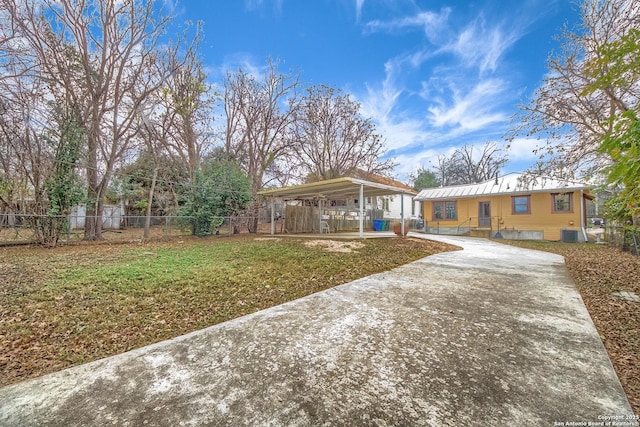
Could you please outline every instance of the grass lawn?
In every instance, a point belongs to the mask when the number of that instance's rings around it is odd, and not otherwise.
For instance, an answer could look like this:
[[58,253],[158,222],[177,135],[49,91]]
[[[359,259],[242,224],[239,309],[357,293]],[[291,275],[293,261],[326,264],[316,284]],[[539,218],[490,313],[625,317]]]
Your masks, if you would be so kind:
[[606,245],[586,244],[575,244],[551,242],[512,242],[504,241],[518,246],[551,252],[564,256],[569,271],[597,329],[636,415],[640,415],[640,303],[625,300],[612,294],[619,291],[630,291],[640,296],[640,257]]
[[196,330],[404,264],[431,254],[453,249],[448,245],[411,238],[370,239],[362,242],[363,246],[347,253],[329,252],[320,246],[310,247],[307,240],[294,238],[268,239],[247,235],[228,238],[185,238],[168,242],[115,244],[81,244],[51,249],[36,247],[0,247],[0,386],[119,353]]
[[[274,240],[245,235],[228,238],[193,238],[145,244],[80,244],[52,249],[36,247],[0,247],[0,386],[122,352],[173,337],[303,296],[374,273],[384,271],[431,254],[454,248],[425,240],[402,238],[364,240],[364,247],[348,253],[328,252],[321,247],[308,247],[308,240],[293,238]],[[616,291],[630,291],[640,295],[640,257],[603,245],[500,241],[528,248],[557,253],[564,256],[569,270],[596,326],[636,414],[640,414],[640,303],[627,301],[611,294]]]

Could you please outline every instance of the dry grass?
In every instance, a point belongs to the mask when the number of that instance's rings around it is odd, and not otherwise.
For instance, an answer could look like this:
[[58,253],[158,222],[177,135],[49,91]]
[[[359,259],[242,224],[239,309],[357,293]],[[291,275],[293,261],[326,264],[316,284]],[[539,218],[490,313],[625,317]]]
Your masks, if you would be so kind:
[[[371,274],[389,269],[434,253],[453,249],[447,245],[411,238],[374,239],[365,241],[364,246],[347,253],[326,252],[323,247],[308,247],[302,239],[262,239],[244,235],[230,238],[191,238],[146,244],[134,243],[85,243],[51,249],[35,247],[0,247],[0,386],[125,351],[182,334],[287,301]],[[564,256],[569,270],[598,330],[636,415],[640,413],[640,304],[613,296],[612,292],[624,290],[640,294],[640,258],[607,246],[537,242],[511,242],[519,246],[557,253]]]
[[418,239],[400,238],[366,240],[361,247],[346,253],[327,252],[321,247],[308,247],[303,240],[291,238],[276,240],[243,235],[229,238],[185,238],[168,242],[111,244],[82,244],[48,249],[37,247],[0,247],[0,384],[4,385],[119,353],[176,336],[288,301],[371,274],[387,270],[434,253],[452,249],[447,245]]

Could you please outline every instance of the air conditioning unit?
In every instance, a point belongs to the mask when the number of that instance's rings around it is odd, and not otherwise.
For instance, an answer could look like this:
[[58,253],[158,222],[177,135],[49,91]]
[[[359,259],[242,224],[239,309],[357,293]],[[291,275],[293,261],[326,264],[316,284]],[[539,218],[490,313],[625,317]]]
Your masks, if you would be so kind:
[[562,230],[561,231],[561,241],[567,243],[577,243],[578,241],[578,231],[576,230],[568,230],[564,229]]

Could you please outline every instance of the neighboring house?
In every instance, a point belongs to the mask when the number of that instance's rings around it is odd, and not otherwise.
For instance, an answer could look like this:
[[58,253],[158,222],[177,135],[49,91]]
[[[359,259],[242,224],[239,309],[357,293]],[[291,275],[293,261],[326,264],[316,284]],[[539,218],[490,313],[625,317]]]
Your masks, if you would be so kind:
[[405,219],[409,218],[413,216],[417,216],[419,212],[413,204],[413,199],[405,194],[402,198],[400,194],[395,194],[395,195],[372,197],[367,197],[366,202],[365,209],[370,210],[375,209],[384,211],[384,218],[391,219],[400,219],[404,216]]
[[[404,189],[409,194],[396,194],[381,196],[367,197],[365,201],[365,210],[379,210],[384,211],[383,218],[388,219],[400,219],[404,216],[405,220],[419,214],[415,209],[413,202],[413,198],[409,195],[413,195],[417,192],[413,188],[398,181],[378,175],[365,172],[366,171],[358,170],[350,176],[357,178],[390,186]],[[357,207],[357,200],[354,201]]]
[[483,183],[426,189],[421,191],[414,200],[423,202],[423,215],[427,232],[439,234],[464,234],[487,237],[501,237],[510,239],[586,241],[586,201],[594,199],[589,193],[590,186],[583,183],[533,175],[512,173]]
[[[272,218],[276,219],[276,203],[281,203],[284,208],[285,231],[293,233],[321,231],[328,226],[328,232],[352,231],[357,229],[363,236],[364,229],[375,228],[375,220],[394,219],[390,216],[396,211],[399,219],[402,205],[404,221],[411,216],[412,199],[417,193],[414,189],[391,179],[370,174],[363,175],[361,171],[357,176],[352,176],[314,182],[287,187],[262,190],[258,194],[264,198],[267,206],[273,206],[274,214]],[[271,220],[273,233],[276,224]],[[392,226],[391,221],[385,225]],[[405,201],[401,206],[400,200]],[[393,203],[397,203],[395,209]]]

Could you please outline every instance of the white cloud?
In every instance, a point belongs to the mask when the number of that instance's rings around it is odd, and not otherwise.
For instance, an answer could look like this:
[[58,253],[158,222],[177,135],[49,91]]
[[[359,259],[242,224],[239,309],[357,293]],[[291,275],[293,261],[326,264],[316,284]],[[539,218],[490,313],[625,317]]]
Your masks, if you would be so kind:
[[367,87],[367,91],[361,102],[361,113],[366,117],[371,117],[376,124],[377,132],[385,138],[385,143],[388,150],[395,150],[404,147],[414,145],[420,141],[425,133],[424,123],[418,119],[404,118],[398,117],[398,113],[393,112],[396,108],[401,91],[391,85],[383,86],[379,88]]
[[373,116],[382,118],[391,114],[396,104],[398,99],[402,92],[402,89],[396,86],[395,80],[398,69],[396,61],[390,60],[385,63],[385,79],[381,84],[379,88],[374,88],[373,86],[366,84],[367,93],[362,106]]
[[246,0],[244,1],[245,5],[245,8],[250,11],[256,10],[261,8],[264,4],[264,0]]
[[165,9],[172,13],[175,10],[176,6],[175,1],[173,0],[163,0],[162,5],[163,3],[163,9]]
[[[246,10],[251,11],[255,11],[259,10],[263,8],[265,4],[265,0],[245,0],[244,2]],[[274,10],[278,13],[280,13],[282,9],[282,0],[274,0],[273,2],[274,6]]]
[[378,133],[384,136],[388,150],[394,150],[420,143],[426,133],[424,121],[419,118],[413,118],[397,109],[401,97],[405,94],[405,88],[397,81],[402,79],[402,75],[406,62],[411,62],[409,57],[402,56],[388,60],[385,64],[385,79],[378,84],[366,84],[366,93],[362,96],[357,96],[360,101],[362,114],[366,117],[371,117],[376,123]]
[[383,121],[377,121],[378,124],[377,129],[380,134],[385,136],[385,142],[388,150],[396,150],[416,145],[417,144],[422,144],[424,138],[426,134],[423,123],[417,120],[387,119]]
[[480,72],[495,71],[505,52],[521,37],[523,29],[517,24],[512,22],[510,28],[502,24],[488,24],[482,14],[461,30],[452,27],[449,23],[449,17],[452,12],[451,8],[443,8],[440,12],[422,11],[413,15],[388,21],[374,20],[367,22],[365,26],[365,32],[388,32],[392,33],[407,29],[422,28],[428,41],[437,47],[439,53],[450,53],[460,60],[463,66],[470,68],[478,68]]
[[213,72],[213,77],[217,77],[217,80],[225,80],[227,72],[235,72],[240,68],[245,72],[253,76],[259,77],[263,75],[264,70],[267,65],[262,60],[261,64],[252,54],[244,52],[238,52],[231,55],[225,56],[221,65],[217,68],[217,72]]
[[434,100],[436,104],[428,108],[431,123],[436,127],[451,126],[457,126],[470,131],[476,130],[493,123],[506,121],[507,114],[495,110],[497,104],[496,99],[500,99],[505,86],[504,82],[498,79],[488,79],[478,82],[468,93],[462,93],[455,85],[451,85],[451,93],[452,105],[447,105],[446,101],[441,98]]
[[442,31],[446,26],[451,9],[447,8],[443,8],[439,13],[428,11],[423,11],[413,15],[389,21],[375,20],[367,22],[365,28],[365,32],[395,32],[406,29],[417,28],[422,28],[428,39],[433,42],[440,37]]
[[357,0],[355,1],[356,5],[356,22],[359,22],[361,17],[362,9],[362,8],[364,4],[364,0]]
[[[489,26],[482,15],[458,31],[448,21],[453,10],[445,8],[438,12],[424,11],[398,19],[386,21],[376,20],[368,22],[365,27],[368,32],[394,32],[419,28],[423,29],[427,41],[436,47],[431,49],[421,45],[410,52],[405,52],[385,62],[385,79],[378,85],[368,84],[362,110],[375,119],[380,132],[387,137],[387,142],[391,150],[414,149],[420,145],[447,144],[466,135],[480,133],[487,128],[486,136],[478,136],[482,139],[495,138],[496,128],[508,121],[509,114],[504,109],[506,104],[512,97],[508,80],[495,76],[505,52],[518,40],[519,31],[506,31],[502,25]],[[403,103],[417,93],[423,98],[423,117],[405,111],[398,111],[399,100]],[[429,75],[420,88],[412,88],[406,85],[410,80],[409,74],[424,71]],[[439,58],[438,68],[429,67],[431,59]],[[465,70],[474,68],[480,71],[480,76]],[[446,54],[452,55],[447,62]]]
[[436,166],[437,160],[439,156],[450,157],[457,147],[449,146],[443,146],[441,147],[426,147],[423,149],[412,153],[396,155],[394,158],[397,164],[395,170],[397,178],[403,182],[408,182],[410,176],[416,172],[420,168],[432,169]]
[[460,32],[458,36],[446,44],[442,46],[441,52],[451,52],[459,58],[464,66],[469,68],[476,67],[482,72],[493,71],[497,69],[499,61],[506,51],[520,38],[521,34],[516,28],[509,30],[505,29],[500,26],[492,26],[488,27],[481,15]]
[[539,159],[539,155],[534,153],[541,141],[537,139],[533,138],[517,138],[510,142],[509,156],[510,160],[519,162],[524,161],[528,161],[532,163]]

